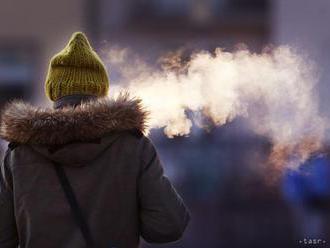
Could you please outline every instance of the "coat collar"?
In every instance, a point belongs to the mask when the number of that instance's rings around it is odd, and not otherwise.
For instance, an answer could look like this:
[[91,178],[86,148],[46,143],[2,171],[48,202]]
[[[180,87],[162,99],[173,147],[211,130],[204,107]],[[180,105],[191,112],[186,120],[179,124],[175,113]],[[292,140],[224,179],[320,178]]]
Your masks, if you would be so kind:
[[98,99],[97,98],[97,96],[89,95],[82,95],[77,94],[73,95],[70,95],[62,97],[55,101],[53,105],[54,109],[58,109],[62,108],[66,106],[72,106],[76,107],[76,106],[81,104],[82,103],[94,100]]
[[146,121],[148,113],[143,108],[140,100],[131,98],[127,95],[121,95],[116,99],[103,98],[81,104],[75,107],[67,107],[60,109],[47,109],[35,107],[20,101],[11,102],[5,108],[1,117],[0,137],[8,141],[23,144],[55,145],[66,144],[71,142],[86,141],[100,138],[109,133],[114,132],[136,129],[144,133],[146,129]]

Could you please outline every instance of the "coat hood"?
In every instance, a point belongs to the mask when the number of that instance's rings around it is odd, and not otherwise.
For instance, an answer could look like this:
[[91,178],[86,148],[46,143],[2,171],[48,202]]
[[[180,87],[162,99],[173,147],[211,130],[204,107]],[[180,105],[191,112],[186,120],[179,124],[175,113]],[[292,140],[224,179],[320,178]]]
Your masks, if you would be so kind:
[[85,142],[101,138],[110,133],[127,130],[136,129],[144,133],[146,128],[147,113],[142,106],[140,99],[131,99],[127,94],[123,94],[116,99],[102,98],[81,104],[75,107],[67,107],[60,109],[47,109],[33,106],[29,104],[19,101],[15,101],[8,104],[3,111],[1,120],[0,137],[7,141],[21,144],[42,145],[61,145],[76,142]]
[[89,165],[93,161],[117,140],[121,136],[120,132],[105,136],[105,137],[91,141],[85,142],[76,142],[63,145],[54,146],[36,145],[29,145],[33,150],[44,157],[50,160],[58,163],[62,165],[69,166],[79,167]]

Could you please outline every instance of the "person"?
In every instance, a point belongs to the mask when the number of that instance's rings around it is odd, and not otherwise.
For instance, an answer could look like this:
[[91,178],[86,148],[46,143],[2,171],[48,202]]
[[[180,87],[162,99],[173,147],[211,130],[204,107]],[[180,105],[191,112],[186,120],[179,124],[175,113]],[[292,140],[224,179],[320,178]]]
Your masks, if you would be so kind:
[[300,243],[308,242],[315,240],[322,243],[326,240],[327,225],[330,207],[330,155],[326,148],[324,151],[317,152],[304,162],[296,169],[287,169],[284,175],[282,185],[283,196],[289,205],[291,207],[294,219],[294,229]]
[[190,218],[189,213],[183,201],[163,172],[163,168],[156,151],[150,140],[144,136],[147,115],[140,100],[124,94],[115,99],[110,99],[107,94],[109,86],[108,77],[105,67],[83,33],[78,32],[73,34],[67,46],[51,60],[45,86],[46,95],[54,102],[54,108],[48,109],[38,108],[20,101],[9,103],[2,113],[0,136],[10,143],[1,168],[0,187],[0,247],[42,248],[63,247],[112,247],[123,248],[138,247],[140,236],[148,242],[163,243],[175,241],[181,238]]

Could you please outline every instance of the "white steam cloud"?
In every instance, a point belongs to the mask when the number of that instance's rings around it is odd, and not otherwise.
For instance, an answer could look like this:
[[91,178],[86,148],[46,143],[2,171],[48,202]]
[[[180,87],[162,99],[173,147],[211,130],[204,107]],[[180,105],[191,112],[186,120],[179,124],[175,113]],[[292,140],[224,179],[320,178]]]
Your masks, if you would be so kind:
[[[274,144],[274,163],[293,154],[282,155],[288,151],[298,153],[298,160],[306,159],[310,153],[319,148],[325,131],[325,121],[318,113],[318,98],[315,94],[314,88],[317,84],[318,78],[313,65],[289,47],[284,46],[272,49],[259,54],[251,53],[246,48],[233,52],[226,52],[221,49],[216,49],[214,53],[203,51],[192,54],[188,61],[183,62],[179,53],[174,53],[161,59],[164,66],[160,69],[156,69],[126,49],[110,49],[107,53],[107,62],[110,68],[115,67],[121,82],[125,81],[127,85],[112,87],[111,93],[127,90],[133,95],[142,99],[144,104],[151,114],[149,124],[150,128],[163,128],[168,137],[189,134],[193,123],[203,127],[201,116],[205,117],[216,125],[222,125],[238,116],[245,116],[255,132],[268,137]],[[191,111],[196,114],[188,118],[186,110]]]

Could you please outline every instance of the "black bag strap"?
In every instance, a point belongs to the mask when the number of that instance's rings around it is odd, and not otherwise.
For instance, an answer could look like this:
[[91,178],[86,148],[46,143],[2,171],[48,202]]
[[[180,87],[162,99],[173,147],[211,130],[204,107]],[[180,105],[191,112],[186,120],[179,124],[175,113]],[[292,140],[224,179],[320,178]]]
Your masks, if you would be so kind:
[[73,215],[74,220],[79,228],[88,248],[90,248],[94,247],[94,243],[91,235],[89,227],[86,222],[83,216],[82,212],[70,183],[62,166],[62,165],[56,163],[54,166],[57,176],[59,180],[67,201],[69,203],[72,215]]

